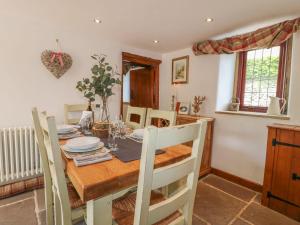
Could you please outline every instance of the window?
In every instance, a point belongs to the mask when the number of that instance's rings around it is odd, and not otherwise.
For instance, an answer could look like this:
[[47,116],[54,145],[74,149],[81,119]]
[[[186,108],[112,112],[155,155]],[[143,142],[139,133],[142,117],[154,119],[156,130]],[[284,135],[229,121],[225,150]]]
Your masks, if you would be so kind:
[[276,96],[282,98],[284,94],[284,80],[286,60],[287,43],[283,43],[282,45],[273,47],[248,51],[239,53],[237,88],[237,96],[240,100],[240,110],[245,111],[262,112],[266,112],[269,104],[269,96]]

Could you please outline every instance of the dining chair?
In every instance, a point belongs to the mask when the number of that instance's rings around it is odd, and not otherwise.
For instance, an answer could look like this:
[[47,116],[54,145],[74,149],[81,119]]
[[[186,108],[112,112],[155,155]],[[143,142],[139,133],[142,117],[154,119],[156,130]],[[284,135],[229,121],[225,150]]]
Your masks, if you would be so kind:
[[[136,107],[128,106],[127,108],[127,112],[125,122],[128,126],[134,129],[144,128],[144,127],[146,116],[147,109],[145,108],[140,107]],[[138,115],[139,117],[139,122],[131,121],[131,116],[133,115]]]
[[[151,127],[145,128],[144,140],[143,142],[139,176],[137,193],[130,194],[125,197],[113,201],[113,217],[115,222],[120,225],[125,225],[129,224],[140,225],[157,224],[155,225],[178,224],[192,225],[192,219],[193,209],[196,192],[199,173],[205,138],[207,124],[207,120],[198,120],[196,123],[171,127],[161,128]],[[192,152],[190,157],[170,165],[154,169],[155,153],[156,149],[162,149],[184,143],[189,141],[193,141]],[[153,191],[185,178],[186,177],[186,183],[180,190],[170,197],[166,198],[160,192]]]
[[71,183],[67,183],[64,171],[64,168],[61,156],[61,152],[58,140],[55,118],[51,116],[47,116],[46,112],[40,113],[33,107],[32,114],[37,142],[39,151],[41,156],[44,174],[45,182],[46,219],[47,221],[47,225],[70,225],[76,223],[84,218],[85,210],[85,204],[80,199],[75,189]]
[[152,119],[156,119],[165,120],[167,121],[167,124],[164,126],[174,126],[176,122],[176,113],[175,111],[157,110],[149,108],[147,109],[147,113],[145,127],[152,125]]
[[[86,104],[65,104],[64,107],[64,123],[67,124],[78,124],[79,120],[80,120],[80,116],[75,118],[71,118],[70,115],[71,113],[75,114],[76,113],[81,113],[83,111],[87,110],[88,105]],[[92,105],[92,108],[94,108],[94,105]]]

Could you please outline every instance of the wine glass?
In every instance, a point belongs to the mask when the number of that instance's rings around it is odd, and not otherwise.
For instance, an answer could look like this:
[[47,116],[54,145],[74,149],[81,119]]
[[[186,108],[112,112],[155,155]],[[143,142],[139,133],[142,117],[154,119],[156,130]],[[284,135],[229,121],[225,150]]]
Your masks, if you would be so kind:
[[119,128],[120,138],[122,139],[126,139],[127,129],[127,127],[124,122],[122,122]]
[[119,132],[118,133],[118,128],[115,124],[111,124],[109,127],[109,134],[112,138],[112,142],[108,144],[110,145],[109,146],[111,150],[112,151],[116,151],[118,150],[116,140],[117,137]]
[[116,135],[116,137],[121,138],[121,130],[123,122],[122,120],[122,116],[121,114],[117,116],[116,116],[114,121],[113,122],[113,123],[117,130]]

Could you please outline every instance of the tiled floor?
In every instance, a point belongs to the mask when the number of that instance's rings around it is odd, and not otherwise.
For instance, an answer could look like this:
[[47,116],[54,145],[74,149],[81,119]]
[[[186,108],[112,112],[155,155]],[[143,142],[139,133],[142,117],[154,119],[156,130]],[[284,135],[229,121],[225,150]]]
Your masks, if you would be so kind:
[[[260,195],[252,191],[222,179],[213,175],[210,175],[199,182],[195,203],[193,221],[193,225],[300,225],[300,223],[290,219],[278,213],[260,205]],[[0,225],[45,225],[45,214],[44,197],[43,189],[40,189],[13,197],[8,199],[0,200]],[[83,221],[80,225],[85,225]]]

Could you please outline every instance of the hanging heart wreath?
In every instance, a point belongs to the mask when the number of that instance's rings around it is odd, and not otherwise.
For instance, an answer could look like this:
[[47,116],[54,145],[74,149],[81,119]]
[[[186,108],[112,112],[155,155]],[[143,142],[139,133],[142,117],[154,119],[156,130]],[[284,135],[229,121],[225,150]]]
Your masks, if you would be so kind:
[[[42,52],[41,56],[41,60],[45,67],[58,79],[68,71],[72,65],[72,59],[70,55],[61,51],[55,52],[56,51],[46,50]],[[59,51],[61,49],[59,45],[58,40],[56,40]]]

